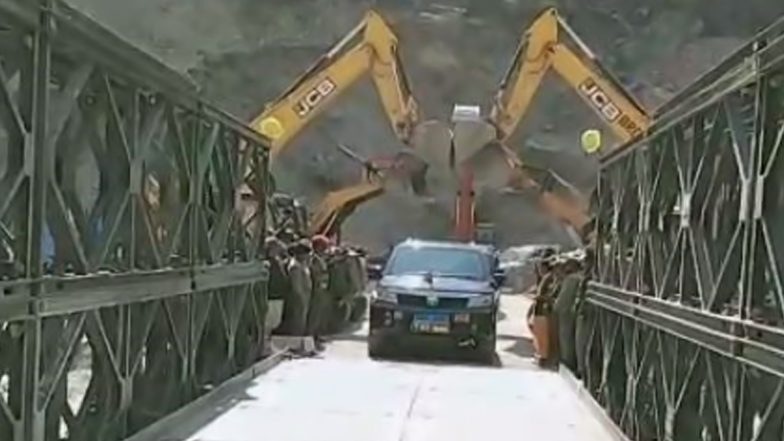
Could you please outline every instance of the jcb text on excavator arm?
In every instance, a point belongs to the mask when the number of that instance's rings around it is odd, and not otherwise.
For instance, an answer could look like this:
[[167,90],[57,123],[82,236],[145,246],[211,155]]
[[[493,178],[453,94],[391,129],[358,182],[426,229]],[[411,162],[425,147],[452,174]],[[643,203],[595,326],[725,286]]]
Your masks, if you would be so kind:
[[252,125],[256,130],[272,139],[271,156],[276,157],[288,144],[297,135],[338,97],[367,73],[371,75],[385,111],[396,134],[404,143],[408,143],[412,131],[418,120],[418,106],[411,93],[408,81],[402,69],[398,53],[398,40],[390,28],[378,14],[370,11],[361,23],[348,34],[327,53],[318,59],[295,83],[253,120]]

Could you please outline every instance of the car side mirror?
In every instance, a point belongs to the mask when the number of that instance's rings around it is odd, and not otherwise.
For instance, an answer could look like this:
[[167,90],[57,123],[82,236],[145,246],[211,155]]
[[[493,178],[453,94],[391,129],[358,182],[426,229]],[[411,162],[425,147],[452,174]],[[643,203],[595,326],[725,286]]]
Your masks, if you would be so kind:
[[369,264],[367,268],[368,279],[372,281],[377,281],[382,278],[383,266],[378,264]]
[[498,270],[494,272],[493,276],[493,280],[494,284],[497,288],[502,286],[505,283],[506,279],[506,275],[505,271],[501,270]]

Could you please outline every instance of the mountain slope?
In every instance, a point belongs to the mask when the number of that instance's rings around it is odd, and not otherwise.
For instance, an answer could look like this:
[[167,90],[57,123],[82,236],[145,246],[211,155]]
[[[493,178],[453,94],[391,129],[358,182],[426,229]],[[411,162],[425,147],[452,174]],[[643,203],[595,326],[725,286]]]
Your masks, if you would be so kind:
[[[243,118],[251,118],[317,57],[356,24],[368,7],[378,8],[389,19],[401,39],[401,52],[414,89],[427,117],[449,118],[454,103],[482,104],[485,111],[524,27],[544,5],[555,4],[573,27],[636,96],[653,109],[761,27],[784,13],[784,3],[779,0],[567,0],[555,2],[512,0],[376,0],[300,0],[284,2],[269,0],[140,0],[113,3],[107,0],[73,0],[76,6],[180,70],[189,72],[210,98]],[[307,131],[285,153],[275,174],[281,186],[316,201],[328,190],[360,179],[360,171],[333,148],[337,139],[368,155],[391,154],[399,148],[370,85],[362,83]],[[589,190],[595,171],[595,162],[583,157],[576,144],[580,133],[588,127],[604,128],[573,94],[555,78],[549,78],[512,143],[527,162],[555,168],[559,174],[572,177],[577,185]],[[383,247],[388,242],[410,234],[440,235],[448,231],[450,206],[435,211],[410,196],[395,193],[363,206],[346,226],[345,237]],[[522,199],[510,204],[506,199],[490,195],[480,202],[480,213],[504,226],[506,242],[566,240],[563,232],[536,211],[531,201]]]

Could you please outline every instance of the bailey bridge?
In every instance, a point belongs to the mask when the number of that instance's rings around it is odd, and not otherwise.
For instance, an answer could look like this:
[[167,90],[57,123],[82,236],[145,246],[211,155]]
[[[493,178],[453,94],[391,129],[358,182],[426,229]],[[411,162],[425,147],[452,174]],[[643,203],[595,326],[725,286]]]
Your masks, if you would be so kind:
[[[525,356],[526,336],[521,328],[524,298],[508,296],[499,368],[376,362],[355,354],[362,330],[335,339],[322,358],[291,360],[268,343],[266,269],[262,256],[268,169],[266,140],[232,117],[204,101],[190,82],[61,3],[50,0],[0,0],[0,385],[0,441],[186,440],[233,441],[256,439],[475,439],[486,435],[498,439],[783,440],[784,429],[784,21],[771,26],[661,108],[649,136],[603,162],[595,202],[598,255],[582,314],[575,323],[578,360],[565,360],[559,373],[534,368]],[[239,189],[251,190],[251,201],[238,197]]]

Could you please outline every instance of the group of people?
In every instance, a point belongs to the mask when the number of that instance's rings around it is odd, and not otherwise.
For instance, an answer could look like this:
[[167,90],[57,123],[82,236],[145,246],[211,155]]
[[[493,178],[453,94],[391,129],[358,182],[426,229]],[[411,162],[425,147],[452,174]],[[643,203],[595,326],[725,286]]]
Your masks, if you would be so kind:
[[356,279],[361,277],[349,271],[346,264],[352,260],[343,258],[350,254],[351,249],[337,245],[324,235],[317,235],[309,238],[299,236],[291,229],[285,229],[275,234],[270,234],[266,240],[266,256],[270,266],[269,299],[283,300],[283,310],[280,325],[272,332],[277,335],[313,337],[316,347],[321,350],[325,341],[324,337],[334,330],[337,322],[347,319],[352,305],[345,305],[359,289]]
[[326,236],[317,236],[310,238],[299,238],[289,230],[266,238],[266,256],[270,265],[270,276],[269,291],[270,299],[283,299],[283,313],[280,326],[273,332],[280,335],[299,336],[312,336],[318,347],[323,345],[330,310],[328,265],[327,260],[332,244]]
[[543,364],[573,358],[574,320],[580,309],[582,299],[579,294],[584,287],[580,285],[587,280],[587,272],[590,268],[593,256],[590,249],[561,254],[548,253],[536,264],[537,288],[533,303],[527,312],[527,324],[533,336],[537,360]]

